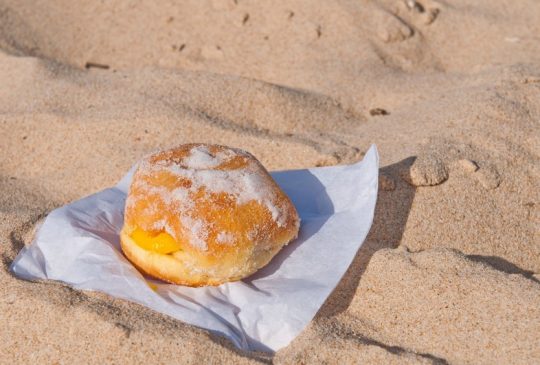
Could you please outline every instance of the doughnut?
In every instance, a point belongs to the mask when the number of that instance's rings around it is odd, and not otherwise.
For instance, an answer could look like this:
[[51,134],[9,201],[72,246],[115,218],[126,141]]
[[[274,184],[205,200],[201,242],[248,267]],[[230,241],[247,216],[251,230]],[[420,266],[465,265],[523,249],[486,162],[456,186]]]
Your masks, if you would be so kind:
[[175,148],[151,154],[139,162],[130,185],[125,205],[124,222],[120,235],[122,251],[129,261],[143,273],[170,283],[191,286],[218,285],[247,277],[269,263],[279,250],[297,237],[300,224],[299,216],[293,204],[257,159],[246,151],[219,145],[201,144],[185,144]]

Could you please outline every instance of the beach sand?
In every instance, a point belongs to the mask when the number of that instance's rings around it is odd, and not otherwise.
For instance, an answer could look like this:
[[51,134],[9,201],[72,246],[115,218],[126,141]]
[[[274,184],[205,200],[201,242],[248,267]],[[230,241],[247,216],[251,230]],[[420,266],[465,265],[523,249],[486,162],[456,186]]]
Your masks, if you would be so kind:
[[[182,2],[122,1],[95,2],[2,0],[0,4],[0,269],[0,363],[218,363],[335,364],[356,363],[511,364],[540,363],[540,2],[536,0],[422,1],[374,0],[299,1],[195,0]],[[373,228],[347,273],[310,325],[287,347],[274,354],[240,352],[227,340],[133,304],[97,293],[75,291],[58,283],[32,283],[16,279],[7,268],[22,247],[30,242],[36,224],[53,209],[116,183],[132,164],[152,150],[189,142],[221,143],[249,150],[270,170],[344,164],[359,161],[372,142],[377,144],[381,158],[380,189]]]

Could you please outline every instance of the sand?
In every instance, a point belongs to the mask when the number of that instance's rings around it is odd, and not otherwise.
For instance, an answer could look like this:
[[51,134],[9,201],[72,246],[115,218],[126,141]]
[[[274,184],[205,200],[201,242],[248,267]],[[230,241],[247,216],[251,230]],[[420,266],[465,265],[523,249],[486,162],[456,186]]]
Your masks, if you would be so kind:
[[[534,0],[433,1],[361,0],[263,2],[242,0],[186,1],[182,2],[122,1],[93,2],[0,0],[0,253],[3,264],[0,271],[0,363],[274,363],[278,364],[347,363],[523,364],[540,362],[540,31],[540,3]],[[31,283],[14,278],[7,268],[22,246],[30,242],[36,223],[54,208],[114,184],[136,160],[154,149],[189,142],[221,143],[250,150],[270,170],[352,163],[360,159],[372,142],[377,144],[381,157],[380,190],[373,229],[344,278],[308,327],[291,344],[274,355],[240,352],[226,340],[130,303],[94,293],[76,291],[57,283]]]

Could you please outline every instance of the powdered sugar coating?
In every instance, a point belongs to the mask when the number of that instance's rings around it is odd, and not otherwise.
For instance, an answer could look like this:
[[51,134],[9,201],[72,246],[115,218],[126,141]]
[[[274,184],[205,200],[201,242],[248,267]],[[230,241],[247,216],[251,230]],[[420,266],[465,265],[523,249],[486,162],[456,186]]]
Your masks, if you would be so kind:
[[[141,162],[137,171],[138,179],[134,183],[135,187],[148,195],[158,196],[160,199],[148,199],[148,214],[158,213],[160,209],[174,210],[183,227],[181,234],[188,237],[190,245],[202,251],[207,250],[209,236],[207,227],[213,223],[195,218],[194,210],[196,207],[195,196],[225,193],[235,201],[238,206],[255,201],[266,208],[277,227],[283,227],[288,220],[288,210],[279,204],[275,192],[275,188],[268,183],[269,177],[262,173],[263,168],[249,153],[240,150],[232,149],[211,150],[206,145],[193,145],[188,153],[181,156],[154,158],[158,154],[149,156]],[[151,228],[165,231],[178,240],[178,232],[164,220],[157,220]],[[229,233],[219,232],[215,238],[216,243],[234,245],[235,237]],[[163,176],[172,176],[178,181],[185,182],[176,186],[154,184]],[[128,198],[127,205],[133,204]]]
[[227,244],[233,244],[235,239],[234,234],[227,232],[223,231],[218,234],[216,239],[218,243]]
[[182,223],[185,227],[189,227],[190,239],[190,243],[196,247],[202,250],[206,250],[208,248],[207,243],[208,236],[208,232],[203,221],[199,219],[194,219],[187,215],[182,215],[181,218]]
[[214,168],[218,166],[223,163],[226,159],[230,158],[232,154],[230,150],[221,151],[214,155],[210,152],[207,146],[202,145],[191,148],[190,155],[183,159],[183,163],[185,164],[188,169],[209,169]]

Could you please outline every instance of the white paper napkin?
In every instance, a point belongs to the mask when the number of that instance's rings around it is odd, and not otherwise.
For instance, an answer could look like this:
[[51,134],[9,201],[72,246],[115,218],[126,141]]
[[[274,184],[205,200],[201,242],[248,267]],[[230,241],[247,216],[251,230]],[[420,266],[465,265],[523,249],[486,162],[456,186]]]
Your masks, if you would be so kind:
[[373,144],[361,162],[351,165],[276,172],[271,175],[294,202],[302,221],[298,239],[288,245],[265,267],[247,279],[214,287],[191,288],[152,281],[158,289],[153,290],[145,279],[122,254],[119,244],[119,235],[123,222],[124,202],[133,171],[129,173],[115,186],[52,211],[38,231],[32,244],[23,248],[11,266],[12,273],[23,279],[50,279],[64,282],[78,289],[100,291],[116,297],[132,301],[190,324],[207,329],[228,338],[238,347],[245,350],[276,351],[290,343],[311,320],[343,276],[366,237],[372,223],[378,188],[378,157],[376,148]]

